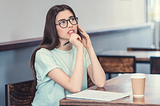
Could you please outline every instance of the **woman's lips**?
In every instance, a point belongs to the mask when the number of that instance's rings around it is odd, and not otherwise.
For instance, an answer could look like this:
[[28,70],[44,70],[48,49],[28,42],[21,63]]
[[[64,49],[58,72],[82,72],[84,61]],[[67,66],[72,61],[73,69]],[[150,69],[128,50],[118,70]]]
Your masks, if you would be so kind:
[[73,30],[69,30],[68,33],[70,35],[76,32]]

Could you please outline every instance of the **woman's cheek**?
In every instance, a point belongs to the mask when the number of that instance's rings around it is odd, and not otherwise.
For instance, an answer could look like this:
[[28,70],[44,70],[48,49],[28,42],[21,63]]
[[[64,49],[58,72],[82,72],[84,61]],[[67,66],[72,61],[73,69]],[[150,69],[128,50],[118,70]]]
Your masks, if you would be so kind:
[[57,32],[59,36],[60,37],[64,37],[65,31],[61,28],[57,28]]

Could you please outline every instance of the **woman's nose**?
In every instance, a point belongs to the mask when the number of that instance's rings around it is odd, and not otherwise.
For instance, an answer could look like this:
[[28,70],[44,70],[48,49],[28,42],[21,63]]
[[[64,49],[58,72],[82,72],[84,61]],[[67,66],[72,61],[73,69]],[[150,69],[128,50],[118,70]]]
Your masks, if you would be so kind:
[[73,27],[73,25],[69,22],[71,21],[68,21],[68,25],[69,27]]

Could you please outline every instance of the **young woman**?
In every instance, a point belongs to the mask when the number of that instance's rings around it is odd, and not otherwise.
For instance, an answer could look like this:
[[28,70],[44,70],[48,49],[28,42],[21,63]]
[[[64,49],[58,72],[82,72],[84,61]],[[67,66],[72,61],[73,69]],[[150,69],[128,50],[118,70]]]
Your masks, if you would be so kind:
[[[34,74],[37,82],[36,89],[37,89],[32,105],[35,106],[59,106],[59,100],[63,98],[68,94],[78,92],[87,88],[87,72],[91,79],[94,84],[99,87],[104,87],[106,79],[104,71],[101,66],[97,58],[91,43],[89,36],[78,24],[78,19],[73,11],[69,6],[65,5],[56,5],[49,10],[47,14],[45,26],[43,39],[41,45],[33,53],[31,59],[31,66],[34,71]],[[81,32],[82,37],[83,38],[79,37]],[[64,43],[68,42],[68,44]]]

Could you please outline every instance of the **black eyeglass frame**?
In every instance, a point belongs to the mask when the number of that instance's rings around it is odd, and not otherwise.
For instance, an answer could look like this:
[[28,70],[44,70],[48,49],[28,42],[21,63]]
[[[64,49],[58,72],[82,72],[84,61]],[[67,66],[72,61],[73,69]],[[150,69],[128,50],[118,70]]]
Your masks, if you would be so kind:
[[70,22],[70,20],[71,18],[67,20],[64,20],[67,22],[66,27],[61,27],[60,22],[57,24],[55,25],[58,25],[62,28],[66,28],[68,25],[68,21],[73,25],[79,24],[78,23],[78,17],[74,17],[75,21],[76,19],[76,24],[72,24],[72,22]]

